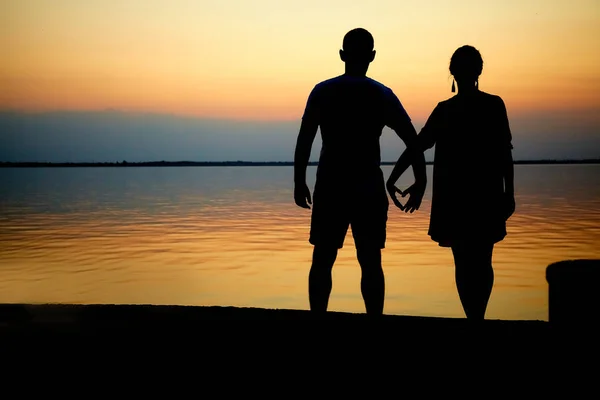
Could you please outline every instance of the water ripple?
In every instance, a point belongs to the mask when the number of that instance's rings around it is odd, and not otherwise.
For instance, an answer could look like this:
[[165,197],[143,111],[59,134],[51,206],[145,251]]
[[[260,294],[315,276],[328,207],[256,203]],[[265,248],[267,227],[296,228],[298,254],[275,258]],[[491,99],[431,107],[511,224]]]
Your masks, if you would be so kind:
[[[127,169],[117,174],[83,169],[43,170],[0,170],[0,302],[32,302],[196,304],[278,307],[274,299],[282,299],[288,308],[307,309],[306,284],[312,249],[308,242],[310,212],[294,206],[291,193],[292,169],[284,167],[262,168],[235,168],[236,175],[224,168],[194,168],[160,169],[161,181],[155,180],[156,169]],[[599,166],[568,167],[569,179],[556,174],[557,168],[531,168],[516,166],[517,213],[508,221],[508,237],[496,246],[494,257],[496,281],[489,311],[489,318],[524,319],[547,319],[547,287],[544,270],[549,263],[569,258],[600,258],[600,194],[597,189]],[[457,317],[462,316],[454,285],[452,252],[434,244],[427,235],[431,194],[429,187],[420,210],[410,215],[390,207],[387,244],[383,254],[387,283],[386,312]],[[331,308],[343,311],[364,312],[360,290],[360,272],[350,231],[337,258]],[[410,179],[403,176],[399,186],[408,187]]]

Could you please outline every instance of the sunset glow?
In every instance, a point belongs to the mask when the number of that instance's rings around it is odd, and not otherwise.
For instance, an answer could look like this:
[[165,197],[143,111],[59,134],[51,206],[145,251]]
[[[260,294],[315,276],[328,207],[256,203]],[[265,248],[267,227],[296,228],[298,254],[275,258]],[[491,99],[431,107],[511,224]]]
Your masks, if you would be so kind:
[[49,110],[94,110],[113,109],[241,119],[297,120],[301,114],[308,94],[316,82],[344,72],[338,53],[344,33],[359,25],[374,33],[377,56],[368,75],[392,87],[414,118],[426,118],[437,101],[451,96],[448,63],[453,50],[465,43],[479,48],[484,58],[484,71],[480,81],[482,89],[503,96],[511,113],[516,114],[539,110],[595,110],[600,108],[600,3],[594,0],[482,1],[379,1],[356,3],[344,1],[216,0],[212,1],[104,0],[20,0],[1,3],[0,46],[3,58],[0,68],[0,109],[28,111]]

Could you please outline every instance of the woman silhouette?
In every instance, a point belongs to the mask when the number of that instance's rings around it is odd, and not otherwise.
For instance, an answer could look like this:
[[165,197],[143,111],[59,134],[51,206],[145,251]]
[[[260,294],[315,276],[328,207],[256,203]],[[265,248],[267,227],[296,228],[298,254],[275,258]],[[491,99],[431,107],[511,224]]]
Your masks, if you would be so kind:
[[[436,145],[435,151],[429,236],[443,247],[450,247],[454,256],[456,285],[465,314],[469,320],[483,320],[494,282],[492,255],[494,244],[504,239],[506,235],[506,221],[515,210],[513,175],[512,140],[505,105],[500,97],[480,91],[478,81],[483,65],[483,60],[478,50],[471,46],[464,46],[457,49],[451,57],[450,72],[454,77],[452,88],[454,93],[454,79],[458,85],[458,93],[450,99],[440,102],[435,108],[418,136],[418,151],[424,151]],[[423,183],[416,183],[404,192],[395,187],[395,182],[412,162],[413,154],[408,147],[396,164],[386,184],[389,193],[397,206],[410,213],[419,207],[425,188]],[[396,198],[396,192],[404,196],[411,194],[407,203],[404,207]]]

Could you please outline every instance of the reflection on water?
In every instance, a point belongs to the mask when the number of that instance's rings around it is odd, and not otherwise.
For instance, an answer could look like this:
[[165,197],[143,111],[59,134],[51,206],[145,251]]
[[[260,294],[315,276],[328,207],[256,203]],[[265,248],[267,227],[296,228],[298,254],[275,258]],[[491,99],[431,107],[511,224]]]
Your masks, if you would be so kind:
[[[133,168],[0,169],[0,302],[126,303],[212,305],[308,309],[307,278],[312,248],[307,241],[311,213],[292,204],[292,167],[199,167]],[[509,220],[507,238],[495,247],[494,264],[496,278],[487,318],[547,320],[547,299],[546,266],[554,261],[576,258],[600,258],[600,165],[516,166],[517,213]],[[455,287],[452,253],[431,241],[427,235],[431,190],[429,186],[421,209],[412,215],[390,208],[387,247],[382,254],[386,276],[386,314],[464,317]],[[360,273],[350,232],[336,262],[330,310],[365,312],[360,290]],[[400,180],[400,186],[408,186],[413,178],[409,172]],[[388,175],[392,167],[385,166],[383,171]],[[314,180],[314,166],[308,173]]]

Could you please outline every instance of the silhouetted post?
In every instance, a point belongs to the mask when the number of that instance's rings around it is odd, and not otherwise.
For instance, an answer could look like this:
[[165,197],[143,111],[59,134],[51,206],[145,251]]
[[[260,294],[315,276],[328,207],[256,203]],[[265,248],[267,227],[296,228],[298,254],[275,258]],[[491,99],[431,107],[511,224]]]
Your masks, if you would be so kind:
[[559,325],[591,325],[597,321],[600,310],[600,294],[598,290],[600,281],[600,259],[590,259],[588,260],[568,260],[554,263],[549,265],[546,270],[546,278],[549,285],[549,323]]

